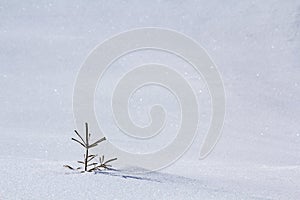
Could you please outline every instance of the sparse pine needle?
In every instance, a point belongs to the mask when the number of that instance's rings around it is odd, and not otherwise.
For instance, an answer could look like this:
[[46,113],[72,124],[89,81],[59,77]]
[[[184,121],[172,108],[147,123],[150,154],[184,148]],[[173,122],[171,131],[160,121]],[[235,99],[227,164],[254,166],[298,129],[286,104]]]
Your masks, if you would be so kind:
[[68,165],[64,165],[62,166],[71,170],[76,170],[74,168]]
[[[83,138],[77,131],[78,130],[74,130],[75,134],[78,136],[81,141],[78,140],[74,138],[71,138],[71,139],[85,148],[84,160],[82,161],[77,161],[78,163],[83,165],[85,170],[81,170],[84,169],[81,167],[77,167],[76,169],[68,165],[64,165],[63,167],[65,167],[71,170],[76,170],[81,172],[82,173],[87,172],[91,172],[104,169],[109,169],[107,168],[112,166],[107,164],[113,161],[117,160],[117,158],[110,159],[104,162],[104,155],[101,156],[103,157],[99,157],[99,163],[97,162],[89,163],[92,161],[98,156],[96,155],[89,155],[89,149],[95,147],[100,143],[106,140],[106,138],[104,137],[91,144],[90,145],[91,134],[89,133],[88,124],[89,123],[85,123],[85,141]],[[89,170],[89,167],[93,167],[91,168]]]

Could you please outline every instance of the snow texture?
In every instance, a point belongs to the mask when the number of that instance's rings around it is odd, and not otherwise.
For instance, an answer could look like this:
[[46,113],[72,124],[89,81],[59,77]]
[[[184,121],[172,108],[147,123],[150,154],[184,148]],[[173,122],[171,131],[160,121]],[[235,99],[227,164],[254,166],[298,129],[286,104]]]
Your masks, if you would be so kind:
[[[19,199],[173,199],[285,199],[298,200],[300,196],[300,53],[300,2],[296,0],[207,1],[202,0],[104,1],[32,1],[0,0],[0,156],[0,200]],[[208,91],[202,78],[193,71],[192,67],[172,56],[149,51],[123,58],[113,64],[99,83],[96,96],[97,117],[108,138],[119,147],[134,152],[152,151],[167,144],[178,126],[178,106],[173,96],[158,88],[145,88],[133,95],[130,104],[132,119],[139,125],[146,125],[149,121],[145,112],[154,100],[167,105],[170,129],[158,140],[149,141],[146,146],[131,139],[122,138],[110,118],[111,112],[108,107],[110,91],[114,81],[133,66],[153,60],[171,65],[187,79],[196,91],[199,102],[200,121],[198,135],[188,152],[178,161],[161,171],[138,175],[131,172],[134,168],[120,169],[103,173],[78,174],[63,168],[64,164],[76,165],[75,161],[81,159],[83,150],[69,139],[73,136],[74,123],[72,109],[72,93],[77,74],[88,53],[97,45],[113,35],[133,28],[153,26],[172,29],[183,33],[193,38],[205,48],[218,67],[223,79],[226,92],[226,116],[221,139],[212,153],[205,160],[198,160],[200,147],[210,122],[210,100]]]

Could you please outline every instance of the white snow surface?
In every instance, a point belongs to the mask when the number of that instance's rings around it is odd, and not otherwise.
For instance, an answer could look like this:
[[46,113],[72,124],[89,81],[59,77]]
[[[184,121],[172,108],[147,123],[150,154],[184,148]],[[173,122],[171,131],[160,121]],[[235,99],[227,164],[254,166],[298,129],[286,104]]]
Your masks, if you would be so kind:
[[[0,199],[73,199],[221,199],[281,199],[300,200],[300,24],[300,2],[295,0],[238,1],[166,0],[140,1],[83,1],[73,0],[31,1],[0,0],[0,147]],[[173,65],[191,84],[197,92],[200,110],[200,123],[197,137],[189,150],[177,161],[161,171],[137,175],[133,173],[134,168],[120,168],[117,176],[95,173],[78,174],[61,167],[65,164],[75,165],[83,155],[82,149],[70,140],[74,135],[75,126],[72,109],[72,99],[73,87],[82,64],[91,50],[106,39],[120,32],[141,27],[159,27],[171,29],[181,32],[193,38],[205,48],[218,67],[223,80],[226,93],[226,117],[221,138],[212,153],[204,160],[198,160],[200,147],[210,122],[209,95],[203,80],[195,74],[191,67],[166,55],[149,52],[119,61],[119,67],[115,64],[99,85],[96,96],[97,117],[109,139],[121,148],[131,151],[145,151],[166,144],[177,124],[177,112],[175,99],[158,88],[149,88],[156,94],[149,98],[146,90],[134,95],[130,103],[133,118],[140,126],[149,122],[144,109],[155,100],[171,103],[166,106],[171,117],[170,123],[171,131],[165,131],[165,136],[146,145],[124,138],[120,138],[112,121],[108,118],[110,111],[106,105],[111,89],[109,80],[114,80],[131,66],[154,59]],[[136,178],[123,178],[121,174],[128,174]]]

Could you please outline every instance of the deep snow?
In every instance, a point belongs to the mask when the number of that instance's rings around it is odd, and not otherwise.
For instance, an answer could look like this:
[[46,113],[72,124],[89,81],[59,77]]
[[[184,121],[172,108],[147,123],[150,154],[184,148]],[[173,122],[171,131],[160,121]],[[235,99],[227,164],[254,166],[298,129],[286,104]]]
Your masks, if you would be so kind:
[[[82,1],[0,1],[0,98],[2,105],[0,109],[0,199],[296,199],[300,199],[300,68],[299,64],[300,36],[300,2],[295,0],[279,1],[218,1],[214,0],[210,1],[113,1],[86,2]],[[199,99],[200,117],[199,134],[189,151],[178,161],[164,170],[144,175],[159,182],[123,178],[101,174],[73,174],[61,165],[73,163],[82,157],[82,149],[70,140],[73,135],[72,93],[77,74],[83,61],[91,50],[105,39],[115,34],[130,29],[145,26],[153,26],[173,29],[192,37],[205,48],[218,67],[223,79],[226,92],[226,116],[221,139],[212,153],[204,160],[198,160],[199,148],[209,125],[210,105],[208,93],[203,80],[195,75],[192,69],[174,58],[149,52],[122,60],[118,63],[121,67],[111,66],[111,73],[99,83],[96,97],[97,101],[98,117],[102,123],[108,137],[119,146],[130,151],[147,151],[143,145],[131,140],[118,139],[114,126],[106,117],[110,113],[105,105],[110,89],[110,82],[132,66],[152,59],[174,65],[177,70],[182,72],[195,88]],[[144,90],[135,95],[130,102],[134,119],[139,125],[147,124],[148,120],[142,109],[153,101]],[[176,128],[176,105],[172,96],[157,88],[150,88],[162,102],[170,102],[171,130]],[[169,130],[163,139],[150,144],[153,149],[167,143],[173,132]]]

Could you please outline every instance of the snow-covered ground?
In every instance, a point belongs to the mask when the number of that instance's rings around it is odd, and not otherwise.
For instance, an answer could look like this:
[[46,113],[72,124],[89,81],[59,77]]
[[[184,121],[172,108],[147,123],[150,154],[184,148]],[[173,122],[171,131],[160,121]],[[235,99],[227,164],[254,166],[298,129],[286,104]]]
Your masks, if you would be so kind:
[[[0,0],[0,143],[0,199],[178,199],[291,199],[296,200],[300,198],[300,75],[300,2],[295,0],[279,1],[215,1],[181,0],[171,1],[94,1],[89,3],[82,1],[8,1]],[[105,103],[109,88],[105,88],[109,83],[104,81],[112,80],[130,66],[153,59],[172,64],[178,71],[182,70],[185,78],[191,82],[197,92],[200,110],[200,121],[198,137],[185,155],[175,163],[160,171],[139,175],[142,179],[128,178],[103,174],[79,174],[73,173],[62,167],[66,163],[76,165],[75,161],[82,157],[82,149],[69,139],[74,136],[73,130],[75,127],[72,110],[72,96],[74,84],[81,65],[90,51],[97,45],[113,35],[126,30],[146,26],[152,26],[173,29],[194,38],[205,48],[218,67],[223,79],[226,92],[226,116],[221,139],[212,153],[205,160],[198,160],[200,147],[209,125],[210,114],[208,93],[203,80],[197,78],[188,65],[183,67],[173,58],[151,52],[131,57],[119,62],[121,67],[112,66],[112,71],[101,83],[96,93],[98,118],[106,132],[108,138],[127,151],[147,151],[144,146],[131,140],[118,139],[117,135],[109,132],[114,125],[105,117],[108,112],[101,102]],[[130,101],[134,119],[139,125],[147,124],[148,120],[143,110],[144,100],[147,104],[147,91],[142,91]],[[176,126],[176,106],[173,97],[156,88],[149,88],[158,96],[157,100],[170,101],[169,110]],[[174,137],[168,130],[164,139]],[[122,173],[132,174],[125,169],[120,169]],[[152,148],[163,144],[153,143]]]

